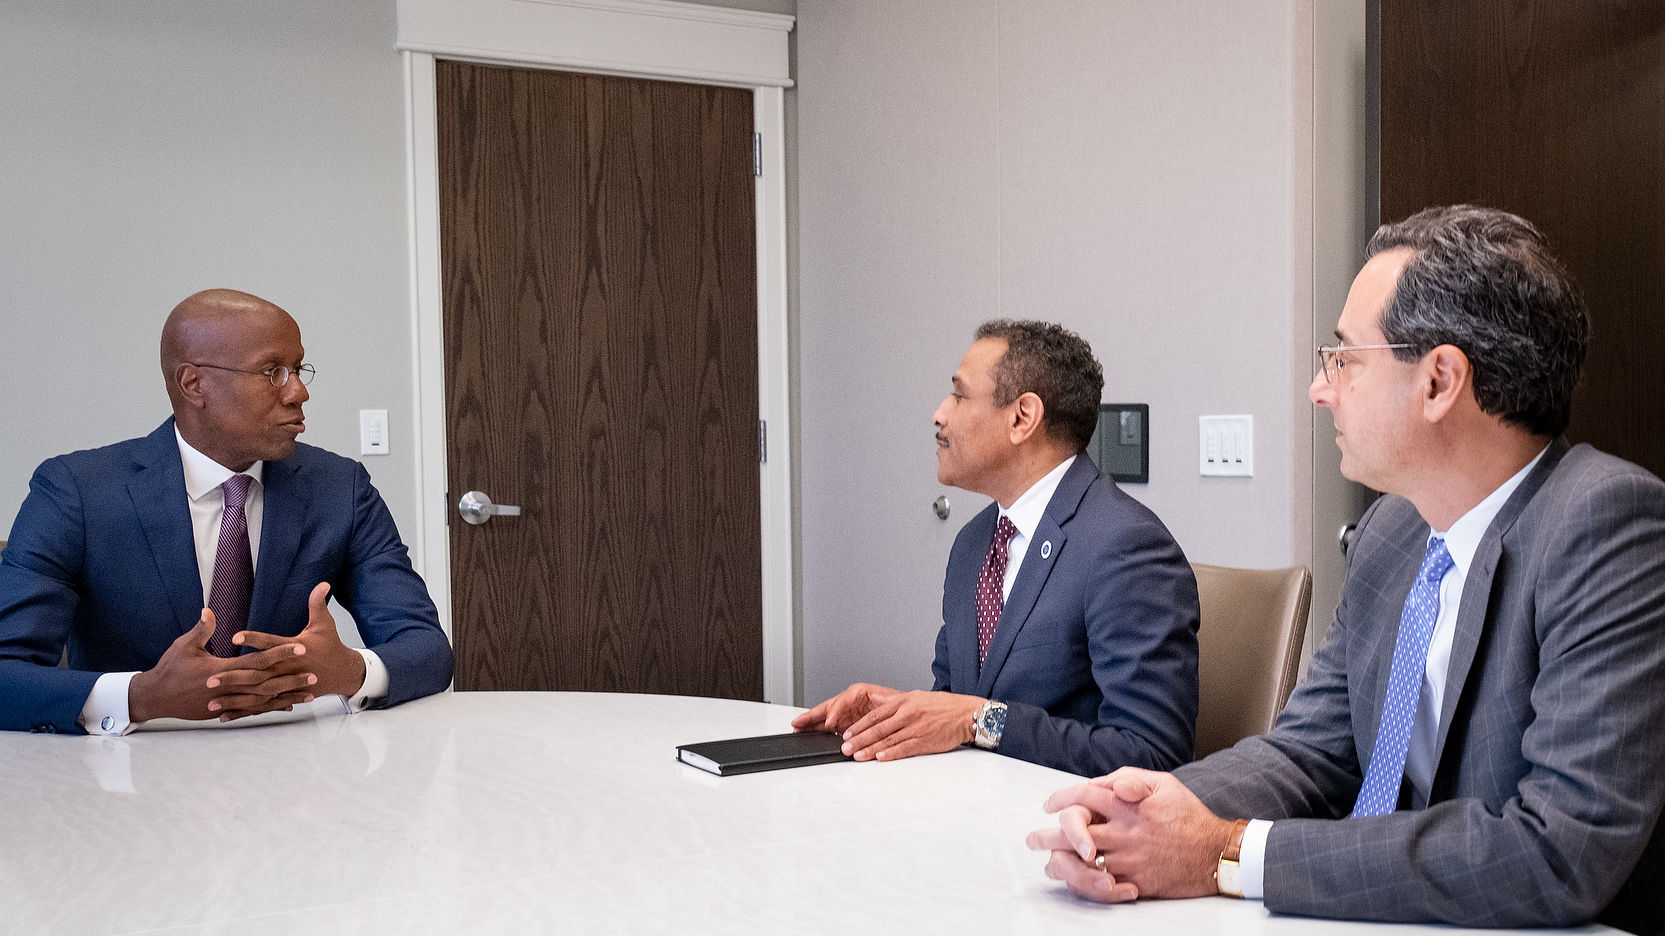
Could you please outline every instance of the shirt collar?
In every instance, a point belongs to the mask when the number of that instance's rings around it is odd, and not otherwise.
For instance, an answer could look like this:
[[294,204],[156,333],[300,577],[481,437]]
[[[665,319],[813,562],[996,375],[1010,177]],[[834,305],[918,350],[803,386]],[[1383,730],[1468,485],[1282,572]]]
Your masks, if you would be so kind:
[[[176,440],[180,452],[186,490],[190,501],[196,501],[217,489],[236,472],[231,471],[196,449],[183,439],[176,424],[175,429]],[[263,482],[263,461],[257,461],[241,473],[251,476],[258,485]]]
[[[1482,538],[1502,507],[1547,450],[1547,445],[1534,458],[1480,502],[1459,518],[1443,535],[1447,548],[1459,573],[1465,577]],[[1441,535],[1436,532],[1430,534],[1430,538]]]
[[1078,456],[1072,456],[1062,462],[1033,484],[1008,508],[1001,508],[999,514],[1007,517],[1022,536],[1026,538],[1032,537],[1037,526],[1064,475]]

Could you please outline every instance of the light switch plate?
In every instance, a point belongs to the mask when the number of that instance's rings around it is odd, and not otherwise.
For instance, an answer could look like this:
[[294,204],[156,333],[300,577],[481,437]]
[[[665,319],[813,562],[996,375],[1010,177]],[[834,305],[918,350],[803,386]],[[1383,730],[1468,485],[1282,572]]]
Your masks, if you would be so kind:
[[388,436],[388,417],[386,409],[370,410],[360,410],[361,455],[388,455],[390,450]]
[[1199,471],[1202,476],[1231,476],[1244,477],[1253,475],[1253,415],[1211,415],[1199,417]]

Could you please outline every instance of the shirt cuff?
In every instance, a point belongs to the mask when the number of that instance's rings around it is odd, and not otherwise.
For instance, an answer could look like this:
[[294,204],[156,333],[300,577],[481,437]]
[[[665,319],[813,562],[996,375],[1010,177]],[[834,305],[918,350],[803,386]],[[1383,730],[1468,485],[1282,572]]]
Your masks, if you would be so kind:
[[103,673],[96,681],[82,709],[78,723],[91,735],[119,736],[128,733],[135,727],[130,720],[128,703],[130,682],[137,672]]
[[363,657],[366,669],[363,683],[358,691],[347,700],[350,712],[357,713],[383,700],[388,694],[389,676],[385,665],[374,651],[363,648],[353,648]]
[[1244,832],[1239,857],[1239,881],[1244,899],[1264,899],[1264,864],[1267,841],[1273,822],[1268,820],[1251,820]]

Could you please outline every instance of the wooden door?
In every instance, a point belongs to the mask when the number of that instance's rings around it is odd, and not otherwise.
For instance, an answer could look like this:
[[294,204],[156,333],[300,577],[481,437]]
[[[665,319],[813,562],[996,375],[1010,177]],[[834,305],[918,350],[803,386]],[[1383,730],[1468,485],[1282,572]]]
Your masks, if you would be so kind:
[[[762,699],[762,671],[757,310],[751,92],[740,89],[441,61],[436,64],[453,635],[459,690],[615,690]],[[470,489],[524,511],[476,526],[462,522],[453,505]]]
[[1541,228],[1586,295],[1592,321],[1592,342],[1568,435],[1665,475],[1665,117],[1665,2],[1637,0],[1375,0],[1379,19],[1381,217],[1397,221],[1426,206],[1474,201],[1519,213]]

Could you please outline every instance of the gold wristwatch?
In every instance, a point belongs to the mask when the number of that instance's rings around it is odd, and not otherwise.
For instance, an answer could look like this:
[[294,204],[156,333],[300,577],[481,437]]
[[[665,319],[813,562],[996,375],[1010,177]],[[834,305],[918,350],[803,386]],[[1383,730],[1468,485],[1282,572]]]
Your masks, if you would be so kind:
[[1217,888],[1220,894],[1240,898],[1244,897],[1240,877],[1240,857],[1243,837],[1250,820],[1240,819],[1235,822],[1227,842],[1219,857],[1215,874]]

